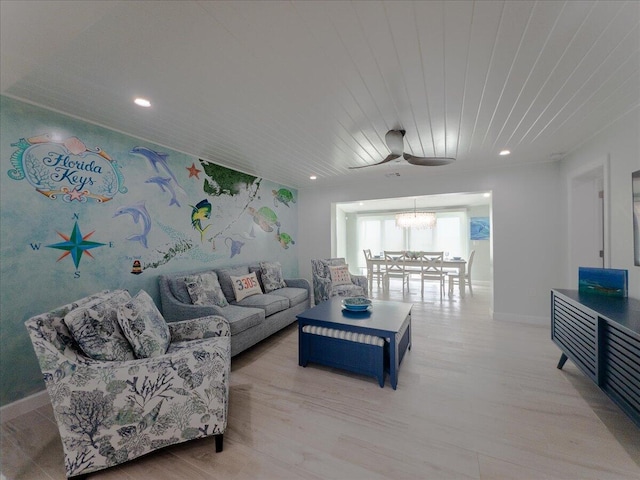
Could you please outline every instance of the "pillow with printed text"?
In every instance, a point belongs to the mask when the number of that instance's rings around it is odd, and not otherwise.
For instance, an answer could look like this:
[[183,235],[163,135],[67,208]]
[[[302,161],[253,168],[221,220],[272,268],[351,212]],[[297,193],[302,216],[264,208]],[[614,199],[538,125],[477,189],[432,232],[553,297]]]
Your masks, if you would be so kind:
[[333,286],[344,285],[348,285],[352,284],[351,277],[348,269],[348,265],[339,265],[335,266],[329,266],[331,279]]
[[255,271],[249,274],[241,276],[230,276],[233,287],[236,300],[238,302],[249,296],[263,293],[257,279]]

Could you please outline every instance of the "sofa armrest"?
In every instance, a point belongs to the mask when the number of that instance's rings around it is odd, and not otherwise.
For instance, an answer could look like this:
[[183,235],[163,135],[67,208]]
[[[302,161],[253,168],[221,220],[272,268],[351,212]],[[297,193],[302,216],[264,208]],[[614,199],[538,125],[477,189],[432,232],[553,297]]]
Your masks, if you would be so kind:
[[296,288],[302,288],[306,289],[309,293],[310,294],[311,293],[311,289],[310,284],[307,279],[299,278],[295,278],[297,279],[286,279],[284,280],[286,284],[287,287]]
[[225,318],[218,315],[213,315],[204,317],[168,323],[172,341],[188,341],[213,337],[230,336],[230,330],[228,322]]

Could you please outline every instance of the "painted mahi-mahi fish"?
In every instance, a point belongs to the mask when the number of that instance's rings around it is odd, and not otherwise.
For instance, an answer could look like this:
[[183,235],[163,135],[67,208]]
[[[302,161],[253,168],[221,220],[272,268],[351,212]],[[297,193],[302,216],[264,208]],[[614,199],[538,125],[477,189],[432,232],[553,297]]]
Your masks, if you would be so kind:
[[212,210],[212,204],[206,199],[204,199],[198,203],[194,206],[192,206],[191,221],[194,229],[200,232],[201,242],[205,241],[204,240],[204,236],[205,232],[211,225],[211,224],[203,227],[203,221],[210,219]]

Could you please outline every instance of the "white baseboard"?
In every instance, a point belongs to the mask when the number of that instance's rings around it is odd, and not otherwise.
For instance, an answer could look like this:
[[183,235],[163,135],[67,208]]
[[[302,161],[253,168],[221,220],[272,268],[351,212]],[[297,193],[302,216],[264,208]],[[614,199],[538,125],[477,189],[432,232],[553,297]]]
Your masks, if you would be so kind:
[[37,409],[50,403],[50,399],[46,390],[42,391],[19,400],[6,405],[0,408],[0,423],[4,423]]
[[493,319],[497,321],[513,322],[518,323],[523,323],[539,325],[550,325],[550,317],[543,317],[527,315],[506,313],[498,312],[492,312]]

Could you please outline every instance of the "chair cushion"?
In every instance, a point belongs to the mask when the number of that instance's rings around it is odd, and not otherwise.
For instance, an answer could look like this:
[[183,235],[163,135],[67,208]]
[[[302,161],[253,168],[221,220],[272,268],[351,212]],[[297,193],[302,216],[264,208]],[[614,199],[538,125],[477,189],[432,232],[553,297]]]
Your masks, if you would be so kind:
[[280,262],[260,262],[262,281],[265,293],[269,293],[275,290],[286,287],[282,272],[282,268]]
[[342,285],[348,285],[352,284],[351,277],[348,269],[348,265],[339,265],[337,266],[329,266],[330,273],[332,284],[334,287]]
[[233,286],[234,294],[236,302],[239,302],[249,296],[263,293],[259,283],[258,282],[255,271],[254,272],[241,276],[230,276]]
[[285,310],[289,308],[289,299],[282,296],[271,294],[261,294],[259,295],[253,295],[248,297],[237,303],[238,306],[247,307],[251,307],[263,309],[267,317],[281,311]]
[[73,337],[84,354],[93,359],[104,361],[118,361],[131,360],[135,358],[134,351],[120,328],[117,318],[117,310],[119,305],[128,301],[132,298],[126,290],[117,290],[111,294],[70,312],[64,317],[64,321]]
[[265,319],[265,313],[263,309],[244,307],[233,305],[229,305],[229,306],[222,308],[222,314],[229,323],[230,332],[232,336],[242,332],[259,324]]
[[217,274],[213,271],[185,277],[184,281],[191,300],[194,305],[216,305],[224,308],[228,303],[219,283]]
[[334,286],[332,292],[334,296],[352,297],[353,296],[365,296],[364,289],[360,286],[353,284],[348,285],[344,285]]
[[125,336],[131,345],[137,358],[147,358],[159,356],[165,354],[170,341],[170,333],[167,324],[150,296],[144,290],[140,290],[134,298],[118,307],[117,316],[118,322]]

